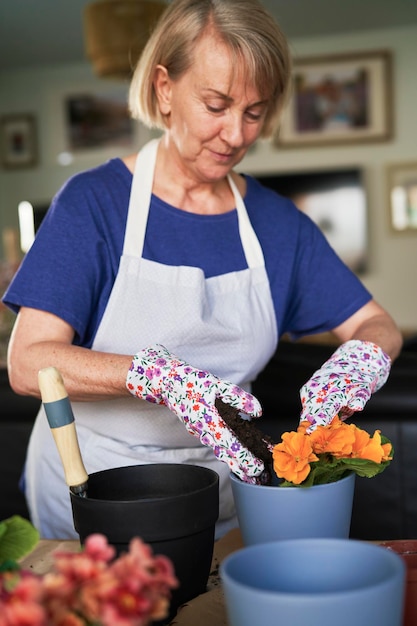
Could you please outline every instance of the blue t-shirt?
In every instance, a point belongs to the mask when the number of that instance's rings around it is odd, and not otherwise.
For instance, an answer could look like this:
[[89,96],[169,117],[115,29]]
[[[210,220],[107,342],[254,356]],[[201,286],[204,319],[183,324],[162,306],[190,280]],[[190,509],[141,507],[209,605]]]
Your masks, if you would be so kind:
[[[75,329],[75,344],[91,347],[110,295],[117,274],[123,246],[132,175],[120,159],[113,159],[100,166],[73,176],[56,195],[31,247],[3,298],[4,303],[17,312],[22,305],[56,314]],[[252,177],[246,175],[247,191],[244,200],[249,217],[263,250],[280,337],[287,332],[295,338],[310,334],[328,331],[339,325],[370,300],[371,296],[359,280],[336,255],[316,225],[289,200],[262,186]],[[152,195],[143,253],[144,258],[168,265],[200,267],[208,277],[245,269],[247,265],[239,235],[237,210],[218,215],[202,215],[182,211]]]

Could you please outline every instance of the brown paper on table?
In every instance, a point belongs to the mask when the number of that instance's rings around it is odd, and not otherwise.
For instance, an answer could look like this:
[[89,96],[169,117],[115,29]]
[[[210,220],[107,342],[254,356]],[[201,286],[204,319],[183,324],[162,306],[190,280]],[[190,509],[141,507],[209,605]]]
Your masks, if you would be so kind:
[[22,569],[29,570],[39,575],[43,575],[51,570],[54,560],[53,556],[56,551],[64,551],[77,552],[81,550],[80,542],[76,540],[43,540],[45,539],[39,541],[37,545],[31,553],[19,561],[20,566]]
[[227,616],[225,608],[223,592],[221,587],[219,587],[199,596],[183,606],[177,616],[170,624],[170,626],[228,626]]
[[208,591],[195,598],[181,607],[177,615],[170,624],[170,626],[210,626],[228,626],[227,616],[224,599],[224,596],[219,575],[219,567],[224,558],[233,552],[243,547],[240,529],[234,529],[228,533],[222,538],[215,543],[211,570],[207,587]]

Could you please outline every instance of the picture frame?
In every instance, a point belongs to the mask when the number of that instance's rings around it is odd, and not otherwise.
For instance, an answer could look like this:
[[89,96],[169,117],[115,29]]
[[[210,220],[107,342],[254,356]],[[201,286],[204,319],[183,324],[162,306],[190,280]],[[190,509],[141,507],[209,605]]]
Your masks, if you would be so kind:
[[390,225],[393,231],[397,233],[404,233],[417,232],[417,161],[410,161],[387,165],[386,169],[387,191]]
[[36,165],[38,161],[37,148],[36,123],[34,115],[23,113],[21,114],[11,114],[0,117],[0,160],[3,167],[10,169],[32,167]]
[[307,215],[319,228],[331,246],[346,265],[357,275],[365,275],[369,269],[369,243],[368,222],[369,204],[364,167],[357,166],[339,166],[334,168],[298,170],[264,174],[255,174],[255,178],[263,185],[292,200],[299,210]]
[[116,89],[112,86],[104,90],[91,89],[71,92],[65,95],[64,103],[66,146],[69,152],[74,153],[111,148],[129,148],[133,146],[134,136],[134,123],[129,113],[125,88]]
[[388,50],[370,51],[295,59],[292,76],[292,92],[288,104],[283,113],[281,124],[274,138],[275,146],[286,148],[316,146],[328,146],[364,142],[385,141],[392,137],[393,130],[392,63],[392,53]]

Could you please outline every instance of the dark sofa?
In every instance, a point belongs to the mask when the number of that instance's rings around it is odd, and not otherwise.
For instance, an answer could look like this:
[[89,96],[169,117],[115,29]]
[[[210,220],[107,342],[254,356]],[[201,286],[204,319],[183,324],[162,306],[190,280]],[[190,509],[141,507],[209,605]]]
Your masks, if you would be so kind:
[[2,496],[0,500],[0,521],[16,514],[28,517],[25,500],[18,486],[20,476],[24,462],[26,449],[33,423],[41,402],[32,397],[20,396],[14,393],[10,387],[6,369],[0,368],[0,465],[1,487]]
[[[378,429],[392,441],[395,449],[394,460],[386,471],[373,479],[358,478],[356,482],[351,537],[365,539],[384,539],[417,538],[417,348],[415,340],[407,341],[401,354],[393,365],[389,379],[385,386],[371,398],[362,414],[354,418],[356,422],[371,433]],[[319,366],[334,352],[335,346],[315,343],[291,343],[282,340],[276,353],[254,384],[254,392],[262,403],[264,414],[258,425],[278,442],[283,431],[296,429],[300,412],[299,389]],[[2,497],[0,501],[0,521],[16,513],[28,517],[24,498],[17,487],[23,464],[30,431],[40,403],[35,399],[16,395],[10,388],[6,371],[2,369],[0,374],[0,467],[2,486]]]

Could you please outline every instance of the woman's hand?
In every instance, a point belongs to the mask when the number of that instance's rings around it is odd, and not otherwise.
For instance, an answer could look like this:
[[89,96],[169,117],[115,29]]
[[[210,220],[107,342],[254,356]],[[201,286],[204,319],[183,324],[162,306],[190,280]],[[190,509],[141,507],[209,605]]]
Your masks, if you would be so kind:
[[126,386],[132,395],[145,400],[166,406],[177,415],[191,434],[198,437],[203,445],[211,447],[216,457],[227,464],[242,481],[255,483],[264,469],[264,464],[245,448],[228,428],[215,407],[216,397],[252,417],[259,417],[262,412],[261,406],[256,398],[230,382],[223,381],[206,371],[196,369],[169,352],[165,347],[157,344],[140,351],[135,355],[127,376]]
[[306,432],[311,432],[319,425],[325,425],[331,422],[337,413],[341,419],[345,419],[357,411],[361,411],[374,392],[381,388],[386,381],[390,371],[391,359],[380,347],[371,342],[358,340],[350,340],[340,346],[334,353],[300,390],[300,395],[302,406],[300,422],[307,420],[312,424]]

